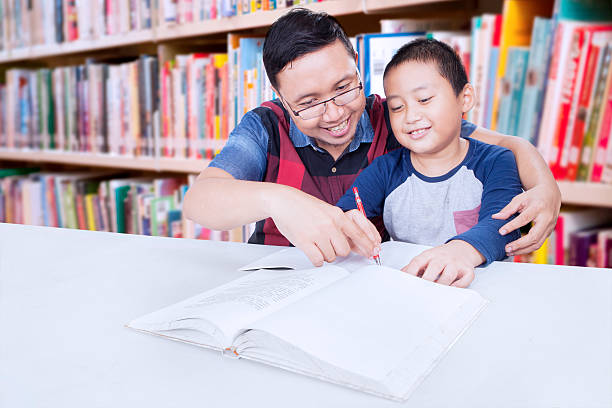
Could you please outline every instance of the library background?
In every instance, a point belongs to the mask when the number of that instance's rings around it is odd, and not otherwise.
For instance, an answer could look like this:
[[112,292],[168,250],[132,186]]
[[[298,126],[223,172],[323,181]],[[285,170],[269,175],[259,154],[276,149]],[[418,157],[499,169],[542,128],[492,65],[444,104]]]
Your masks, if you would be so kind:
[[182,217],[181,201],[190,183],[222,147],[229,134],[245,112],[274,97],[260,58],[266,28],[295,4],[335,15],[355,42],[366,93],[382,94],[382,70],[398,47],[414,38],[428,36],[451,44],[461,56],[479,99],[467,119],[477,124],[530,140],[547,160],[562,190],[563,207],[556,229],[541,249],[515,261],[612,267],[612,3],[608,0],[445,0],[21,0],[0,0],[0,222],[16,223],[184,238],[246,241],[251,225],[231,231],[210,231]]

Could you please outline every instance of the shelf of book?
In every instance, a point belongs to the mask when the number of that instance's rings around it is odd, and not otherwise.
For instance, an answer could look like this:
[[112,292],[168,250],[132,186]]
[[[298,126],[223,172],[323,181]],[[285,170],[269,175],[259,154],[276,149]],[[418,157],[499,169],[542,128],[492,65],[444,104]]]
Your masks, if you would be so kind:
[[[287,8],[272,10],[260,11],[243,15],[195,23],[181,24],[156,28],[156,40],[161,42],[180,38],[207,35],[269,26],[281,16],[286,13]],[[318,11],[324,11],[337,17],[351,14],[379,12],[435,2],[431,0],[366,0],[362,1],[348,0],[328,0],[322,2],[306,4],[301,6]],[[441,2],[451,2],[457,0],[441,0]]]
[[[80,40],[55,44],[43,44],[8,50],[0,52],[0,64],[6,64],[19,61],[30,60],[116,48],[124,46],[142,44],[152,44],[189,37],[203,36],[269,26],[288,10],[286,7],[281,9],[261,11],[242,15],[218,19],[212,19],[194,23],[172,25],[102,37],[90,40]],[[308,4],[301,6],[315,10],[324,11],[335,16],[340,16],[352,14],[379,12],[430,3],[452,2],[457,0],[329,0],[321,2]]]
[[[152,44],[184,38],[209,35],[269,26],[279,17],[288,11],[287,7],[273,10],[259,11],[247,14],[218,19],[212,19],[193,23],[181,24],[176,24],[120,34],[103,36],[97,39],[72,41],[55,44],[43,44],[7,50],[0,52],[0,64],[6,64],[20,61],[31,60],[117,48],[130,45],[147,44]],[[329,0],[321,2],[306,4],[301,6],[320,11],[324,11],[335,16],[339,16],[363,13],[377,13],[430,3],[450,3],[458,0]]]
[[9,63],[26,60],[35,60],[41,58],[51,57],[90,52],[138,44],[151,43],[155,42],[154,30],[150,29],[148,30],[134,31],[128,33],[102,37],[98,39],[86,40],[80,40],[55,44],[42,44],[29,47],[17,48],[0,53],[0,64],[4,64]]
[[0,160],[22,161],[44,163],[53,163],[66,164],[78,166],[99,167],[138,170],[160,172],[162,171],[193,174],[197,174],[203,170],[207,165],[209,161],[202,159],[157,158],[145,157],[125,157],[100,154],[86,153],[69,153],[50,151],[46,152],[34,151],[12,150],[4,149],[0,151]]
[[[282,9],[259,11],[247,14],[225,18],[208,20],[201,22],[158,27],[156,31],[156,41],[162,41],[172,40],[186,37],[200,36],[269,26],[281,16],[287,12],[287,7]],[[322,2],[308,4],[303,6],[318,11],[324,11],[335,16],[354,14],[359,13],[363,11],[363,5],[362,1],[349,0],[330,0]],[[422,2],[423,0],[400,0],[395,2],[405,5],[417,2]]]
[[564,181],[557,181],[561,192],[563,204],[581,205],[585,206],[602,207],[608,207],[612,208],[612,185],[600,183],[574,182]]

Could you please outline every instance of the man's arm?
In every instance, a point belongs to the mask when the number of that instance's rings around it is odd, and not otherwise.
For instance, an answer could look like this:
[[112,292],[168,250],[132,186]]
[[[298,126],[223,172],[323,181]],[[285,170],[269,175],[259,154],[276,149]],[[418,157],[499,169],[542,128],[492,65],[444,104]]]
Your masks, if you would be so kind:
[[520,215],[500,228],[500,234],[504,235],[521,227],[532,221],[533,226],[528,234],[521,238],[508,244],[505,251],[510,255],[529,253],[539,248],[554,229],[561,205],[561,194],[549,168],[534,146],[524,139],[513,136],[507,136],[478,126],[471,137],[490,144],[495,144],[510,149],[515,155],[521,181],[526,191],[518,195],[505,207],[498,213],[492,216],[497,219],[507,219],[518,211]]
[[186,194],[183,206],[186,217],[208,228],[226,230],[271,217],[279,230],[292,244],[304,251],[314,265],[321,266],[324,260],[330,262],[334,260],[336,255],[345,256],[353,249],[364,256],[371,257],[380,244],[380,236],[371,223],[365,218],[354,214],[346,215],[340,209],[292,187],[266,182],[237,180],[229,173],[218,168],[208,167],[198,177]]

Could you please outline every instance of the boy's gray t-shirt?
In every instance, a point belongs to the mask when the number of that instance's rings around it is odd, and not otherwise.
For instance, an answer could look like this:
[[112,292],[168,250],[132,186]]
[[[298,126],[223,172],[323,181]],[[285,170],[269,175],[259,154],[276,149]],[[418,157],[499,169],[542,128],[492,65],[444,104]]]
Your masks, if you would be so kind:
[[[352,186],[357,186],[368,217],[383,216],[385,226],[392,239],[420,244],[436,246],[453,239],[464,240],[476,248],[486,259],[486,264],[505,257],[505,245],[521,236],[518,231],[503,236],[497,231],[509,220],[495,220],[490,217],[509,203],[513,197],[522,192],[521,185],[514,156],[510,150],[494,145],[489,145],[471,138],[466,138],[470,144],[465,159],[447,174],[437,177],[428,177],[415,170],[411,162],[409,149],[401,148],[375,159],[358,177]],[[344,211],[356,208],[354,197],[351,188],[337,203]]]

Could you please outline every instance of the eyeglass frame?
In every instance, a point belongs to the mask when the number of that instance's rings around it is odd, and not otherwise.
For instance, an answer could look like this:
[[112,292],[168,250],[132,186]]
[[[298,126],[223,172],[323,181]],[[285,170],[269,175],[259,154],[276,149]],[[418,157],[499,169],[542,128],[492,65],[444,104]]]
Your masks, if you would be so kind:
[[[359,85],[355,87],[341,93],[333,97],[310,106],[305,108],[298,111],[294,110],[289,104],[286,99],[282,96],[278,90],[277,91],[280,97],[287,105],[291,111],[295,115],[293,116],[299,117],[303,120],[307,120],[314,119],[323,115],[326,111],[327,106],[326,104],[333,101],[336,106],[343,106],[354,101],[356,98],[342,105],[337,105],[335,99],[341,96],[353,91],[357,89],[363,90],[363,84],[359,75],[359,71],[357,71],[357,76],[359,80]],[[299,113],[317,106],[323,104],[325,108],[321,114],[313,117],[309,119],[305,119],[299,115]]]

